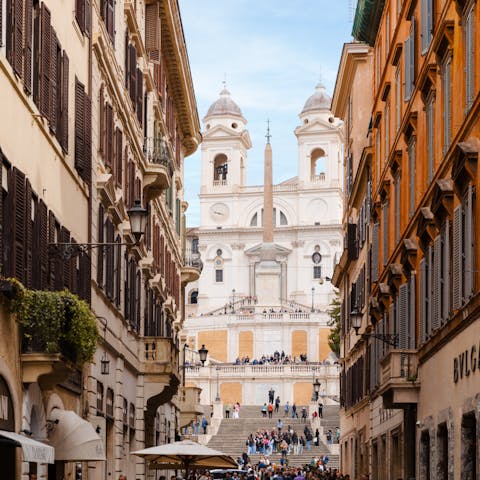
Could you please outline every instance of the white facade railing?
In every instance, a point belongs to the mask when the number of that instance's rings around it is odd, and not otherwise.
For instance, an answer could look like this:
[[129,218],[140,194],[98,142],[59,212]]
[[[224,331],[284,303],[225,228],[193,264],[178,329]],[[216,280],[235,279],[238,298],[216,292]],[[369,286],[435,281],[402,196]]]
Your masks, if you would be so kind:
[[314,183],[324,183],[326,180],[326,174],[323,172],[320,173],[315,175],[312,175],[311,178],[311,182]]
[[223,179],[221,180],[214,180],[213,182],[213,186],[215,187],[226,186],[228,185],[227,180],[223,180]]

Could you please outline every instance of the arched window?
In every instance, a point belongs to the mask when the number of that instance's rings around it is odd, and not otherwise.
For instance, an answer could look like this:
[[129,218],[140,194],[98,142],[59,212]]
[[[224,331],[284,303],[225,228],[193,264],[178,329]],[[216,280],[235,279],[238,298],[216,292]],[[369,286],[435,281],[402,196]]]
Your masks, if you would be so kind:
[[256,212],[251,219],[250,224],[251,227],[256,227],[258,223],[258,215]]
[[224,154],[218,154],[214,160],[214,182],[220,184],[225,185],[227,184],[228,164],[228,157]]
[[286,215],[281,211],[280,212],[280,225],[284,226],[287,225],[288,225],[288,223]]
[[197,304],[198,302],[198,290],[195,290],[191,292],[190,297],[190,304]]
[[311,182],[321,182],[325,181],[326,175],[327,162],[327,158],[326,154],[324,150],[320,148],[317,148],[312,151],[310,156],[311,166]]
[[199,252],[199,239],[195,237],[195,238],[192,239],[192,253],[194,254],[198,254]]

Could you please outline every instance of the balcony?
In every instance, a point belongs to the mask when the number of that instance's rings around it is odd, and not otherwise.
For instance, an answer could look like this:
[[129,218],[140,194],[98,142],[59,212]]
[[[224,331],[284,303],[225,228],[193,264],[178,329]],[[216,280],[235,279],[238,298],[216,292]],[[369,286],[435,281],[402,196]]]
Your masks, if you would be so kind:
[[416,350],[397,350],[390,351],[381,361],[380,380],[380,386],[378,392],[383,398],[383,403],[385,408],[401,408],[418,402],[418,398],[420,387],[420,383],[418,379],[418,358]]
[[144,190],[146,194],[147,201],[159,197],[163,191],[169,188],[171,184],[171,179],[173,175],[173,170],[171,158],[166,144],[161,138],[146,138],[144,144],[144,151],[146,163],[143,185]]
[[323,172],[318,173],[320,174],[315,174],[311,176],[311,183],[313,183],[322,184],[326,182],[326,174]]
[[198,416],[203,414],[203,410],[200,404],[200,398],[201,388],[193,386],[184,386],[180,388],[179,397],[179,407],[180,411],[179,422],[180,428],[187,425]]
[[181,280],[183,286],[187,284],[198,280],[203,268],[203,264],[200,258],[200,254],[187,251],[184,256],[184,264],[181,271]]

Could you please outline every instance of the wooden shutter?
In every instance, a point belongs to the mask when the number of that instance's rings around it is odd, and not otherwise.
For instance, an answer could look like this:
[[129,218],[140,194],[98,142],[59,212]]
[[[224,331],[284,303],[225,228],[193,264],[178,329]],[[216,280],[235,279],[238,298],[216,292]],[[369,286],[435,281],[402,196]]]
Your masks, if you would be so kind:
[[113,45],[114,45],[115,41],[115,26],[114,19],[115,21],[114,6],[114,0],[106,0],[106,9],[107,7],[106,16],[106,22],[107,30]]
[[426,254],[427,259],[426,260],[426,288],[425,295],[427,300],[426,315],[426,328],[425,330],[428,337],[432,336],[431,335],[432,329],[432,321],[433,303],[432,299],[433,293],[433,248],[430,244],[427,249]]
[[69,124],[68,117],[69,95],[69,59],[66,52],[64,50],[62,58],[62,69],[61,92],[61,118],[60,125],[61,129],[60,136],[60,142],[64,153],[68,153],[68,136]]
[[396,321],[395,317],[396,309],[396,301],[394,301],[390,304],[389,309],[389,315],[388,330],[386,333],[391,335],[395,333],[395,325]]
[[127,319],[129,318],[129,297],[130,299],[129,287],[130,273],[129,269],[128,254],[126,250],[125,253],[125,268],[124,291],[124,318]]
[[[33,13],[33,0],[25,0],[24,36],[24,88],[26,92],[30,94],[32,91],[32,45],[33,33],[32,29]],[[1,9],[1,1],[0,3],[0,11]],[[0,34],[0,40],[1,38],[1,32]],[[1,17],[0,22],[1,24]]]
[[115,140],[116,145],[115,152],[115,158],[114,173],[115,185],[120,189],[122,185],[122,177],[123,145],[123,138],[122,131],[118,128],[116,129]]
[[51,103],[50,99],[51,89],[51,68],[50,64],[51,58],[51,25],[50,27],[51,17],[50,12],[43,2],[41,5],[41,25],[40,60],[40,77],[40,110],[43,116],[50,120],[50,107]]
[[82,254],[79,259],[79,296],[84,299],[87,303],[91,304],[91,290],[90,286],[91,274],[91,263],[90,256],[86,254]]
[[378,282],[379,270],[379,223],[375,223],[373,226],[372,233],[372,271],[371,275],[372,279],[372,282]]
[[465,281],[464,291],[465,301],[470,298],[473,292],[473,288],[474,270],[475,270],[473,254],[474,247],[473,242],[473,189],[471,183],[467,189],[464,206],[465,210],[465,214],[464,219],[465,223],[464,232],[465,233],[464,246],[465,269],[463,273]]
[[[114,245],[110,245],[106,247],[107,252],[106,257],[106,276],[105,281],[106,287],[105,289],[107,297],[112,301],[114,297],[114,261],[115,257],[114,252]],[[114,242],[114,227],[112,222],[109,218],[106,222],[106,242],[110,244]]]
[[102,83],[99,93],[99,134],[98,132],[99,140],[99,152],[103,159],[104,158],[105,152],[105,107],[104,88],[104,84]]
[[426,338],[425,334],[426,322],[426,304],[425,300],[426,292],[426,274],[425,259],[420,260],[420,295],[419,299],[420,307],[420,344],[424,343]]
[[85,31],[85,0],[76,0],[75,17],[78,24],[83,34]]
[[473,4],[469,11],[466,15],[464,21],[465,51],[465,87],[466,91],[465,95],[466,99],[466,108],[465,115],[473,104],[474,76],[474,11]]
[[25,210],[24,227],[25,231],[24,246],[24,252],[25,256],[24,261],[24,269],[25,273],[24,280],[24,285],[28,288],[32,288],[33,270],[32,262],[33,242],[33,234],[32,211],[32,189],[28,178],[25,182]]
[[[4,220],[3,211],[4,210],[3,203],[3,184],[2,180],[3,172],[3,154],[0,148],[0,272],[5,273],[4,269],[3,260],[3,229],[4,223],[3,225]],[[0,0],[0,11],[2,6],[1,3],[2,0]],[[1,16],[0,21],[1,23]]]
[[432,309],[431,327],[433,331],[439,328],[440,324],[441,305],[440,304],[441,294],[440,290],[441,286],[441,273],[442,269],[441,246],[441,236],[439,235],[434,239],[433,254],[433,265],[431,265],[432,279],[432,295],[431,297]]
[[462,304],[463,281],[462,274],[462,259],[463,255],[462,248],[463,241],[462,240],[462,206],[460,205],[454,210],[453,227],[453,249],[452,256],[453,254],[452,287],[452,291],[453,301],[452,306],[454,310],[458,310]]
[[112,171],[113,163],[113,144],[114,128],[113,109],[111,105],[107,103],[105,107],[106,113],[106,120],[105,118],[106,126],[106,143],[105,165],[110,168],[110,171]]
[[39,240],[39,252],[38,252],[40,264],[40,284],[39,288],[43,290],[47,288],[48,284],[49,259],[48,254],[48,210],[43,200],[39,200],[38,205]]
[[145,47],[151,61],[155,62],[159,62],[160,58],[160,46],[161,36],[160,25],[161,27],[159,12],[159,2],[145,5]]
[[443,256],[442,260],[443,264],[443,296],[443,317],[442,319],[444,322],[448,320],[449,316],[450,308],[450,297],[451,293],[450,288],[451,283],[450,282],[450,223],[447,219],[444,228],[443,251]]
[[87,184],[91,183],[91,149],[92,137],[91,139],[92,131],[92,126],[91,122],[92,116],[91,107],[92,109],[91,99],[84,93],[84,135],[84,144],[85,164],[85,168],[83,174],[83,179]]
[[410,61],[410,65],[409,69],[410,75],[410,94],[412,94],[414,89],[416,62],[415,63],[416,55],[416,20],[413,15],[411,19],[410,38],[410,45],[409,43],[410,51],[409,59]]
[[33,57],[32,88],[33,100],[39,109],[41,111],[41,79],[42,69],[40,52],[41,50],[41,33],[42,17],[38,7],[35,6],[33,20]]
[[408,101],[411,95],[410,80],[410,64],[411,66],[410,57],[411,52],[410,45],[411,40],[408,36],[404,43],[404,83],[405,81],[404,88],[404,101]]
[[76,78],[75,83],[75,166],[81,177],[85,169],[85,146],[84,131],[85,109],[85,98],[83,85]]
[[415,273],[410,273],[409,297],[408,299],[409,303],[408,322],[408,327],[407,348],[412,349],[416,347],[416,289],[416,277]]
[[[52,245],[56,243],[56,221],[53,212],[49,211],[48,214],[48,244],[52,244]],[[55,289],[56,259],[52,256],[49,257],[48,274],[48,285],[50,290]]]
[[7,2],[6,1],[8,0],[0,0],[0,45],[4,46],[3,45],[2,38],[3,40],[3,1]]
[[23,0],[10,0],[14,3],[13,12],[13,44],[12,61],[12,65],[16,74],[22,77],[23,71],[22,69],[23,65]]
[[427,50],[428,46],[428,4],[430,0],[421,0],[421,48],[423,54]]
[[50,130],[54,133],[56,132],[57,122],[57,96],[58,92],[57,89],[57,71],[58,57],[57,53],[58,47],[58,40],[56,35],[53,29],[51,29],[50,56],[50,92],[49,101],[50,101],[48,118]]
[[14,214],[13,218],[14,222],[12,230],[14,235],[13,246],[13,262],[15,277],[19,279],[21,282],[25,282],[25,223],[26,209],[25,186],[25,176],[22,172],[15,168],[12,169],[13,178],[13,185],[14,189],[12,193],[13,197],[14,206],[13,210]]
[[85,29],[84,33],[88,36],[90,36],[91,32],[91,0],[85,0]]
[[[63,270],[62,275],[63,283],[63,287],[70,289],[71,285],[71,261],[63,261]],[[70,243],[70,234],[69,230],[62,226],[61,231],[61,242],[66,243]]]
[[[103,288],[103,284],[104,278],[103,279],[104,256],[104,247],[100,246],[97,250],[97,283],[98,287]],[[102,204],[99,204],[98,213],[97,233],[98,243],[104,243],[104,209]]]
[[136,78],[137,67],[136,51],[135,46],[130,44],[128,48],[129,48],[129,70],[128,68],[129,76],[129,89],[130,97],[135,109],[136,103],[136,97],[137,93]]
[[136,74],[137,80],[137,89],[136,108],[137,118],[141,126],[143,122],[143,86],[143,74],[141,70],[137,68],[137,76]]
[[121,277],[122,267],[121,269],[122,263],[122,252],[121,239],[118,234],[116,241],[118,245],[116,246],[115,275],[115,303],[118,309],[120,307],[121,297]]

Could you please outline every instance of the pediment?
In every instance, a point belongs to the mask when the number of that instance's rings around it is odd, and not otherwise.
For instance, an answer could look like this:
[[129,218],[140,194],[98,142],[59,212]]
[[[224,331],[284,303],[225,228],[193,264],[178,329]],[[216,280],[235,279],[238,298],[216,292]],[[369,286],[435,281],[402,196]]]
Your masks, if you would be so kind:
[[301,133],[301,134],[310,133],[318,133],[318,129],[329,131],[336,130],[338,127],[338,125],[333,124],[318,118],[306,124],[299,126],[295,131],[296,134]]
[[216,125],[211,128],[203,132],[203,139],[214,140],[219,139],[221,140],[229,138],[234,139],[240,139],[244,143],[247,148],[251,148],[252,145],[251,141],[250,136],[247,130],[239,131],[235,131],[223,125]]
[[[251,256],[260,255],[264,246],[264,244],[262,243],[251,247],[244,252],[246,255]],[[277,255],[281,256],[285,256],[289,255],[292,251],[291,249],[287,248],[275,243],[272,247],[275,251]]]

